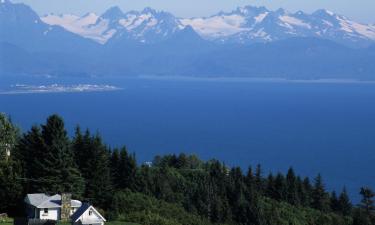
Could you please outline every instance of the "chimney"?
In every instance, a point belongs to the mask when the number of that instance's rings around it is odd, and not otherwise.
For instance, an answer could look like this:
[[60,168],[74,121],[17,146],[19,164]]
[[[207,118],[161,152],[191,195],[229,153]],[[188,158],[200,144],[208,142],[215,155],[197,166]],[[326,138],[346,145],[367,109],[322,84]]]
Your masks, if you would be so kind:
[[70,217],[71,207],[71,194],[69,193],[62,193],[61,196],[61,220],[64,221],[69,221]]

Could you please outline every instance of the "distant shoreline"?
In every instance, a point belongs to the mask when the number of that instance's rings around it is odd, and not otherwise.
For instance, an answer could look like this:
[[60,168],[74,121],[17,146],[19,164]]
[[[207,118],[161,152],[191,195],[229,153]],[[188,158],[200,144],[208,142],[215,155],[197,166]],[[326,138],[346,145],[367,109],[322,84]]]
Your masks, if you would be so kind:
[[37,86],[33,85],[23,85],[17,84],[15,85],[11,85],[11,89],[9,90],[0,90],[0,95],[6,95],[29,94],[37,94],[60,93],[73,93],[96,92],[103,92],[121,90],[122,88],[117,87],[109,85],[95,85],[89,84],[67,85],[59,85],[55,84],[51,85],[41,85]]
[[369,80],[347,79],[295,79],[277,78],[273,78],[239,77],[203,77],[181,76],[161,76],[145,75],[137,76],[137,78],[143,79],[154,80],[170,80],[193,81],[202,81],[231,82],[250,82],[273,83],[307,83],[328,84],[375,84],[375,81]]

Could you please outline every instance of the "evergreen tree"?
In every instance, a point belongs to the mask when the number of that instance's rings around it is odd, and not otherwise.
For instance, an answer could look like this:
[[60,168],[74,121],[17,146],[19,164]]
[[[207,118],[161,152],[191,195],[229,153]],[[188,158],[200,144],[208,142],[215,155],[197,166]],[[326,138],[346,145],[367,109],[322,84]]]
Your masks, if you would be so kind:
[[0,212],[6,212],[15,213],[17,208],[22,208],[18,206],[22,204],[21,198],[22,200],[22,186],[20,178],[21,172],[20,165],[14,160],[12,158],[5,160],[0,160]]
[[332,191],[330,198],[330,208],[333,210],[331,211],[338,212],[340,208],[339,207],[339,200],[335,191]]
[[260,164],[258,164],[256,168],[255,175],[255,185],[256,189],[259,193],[263,193],[264,188],[263,184],[262,169]]
[[351,215],[352,208],[352,204],[350,200],[345,187],[344,187],[340,195],[339,194],[338,203],[338,207],[339,211],[342,215],[347,216]]
[[24,188],[26,193],[33,193],[38,192],[42,189],[43,183],[41,179],[44,175],[43,161],[46,154],[45,145],[42,136],[40,128],[37,126],[32,126],[31,130],[24,134],[17,145],[16,156],[20,161],[23,170],[23,174],[22,178],[25,184]]
[[274,199],[280,201],[286,200],[286,181],[284,175],[280,173],[278,173],[275,179],[275,188],[276,192],[275,193]]
[[330,211],[329,210],[329,200],[328,195],[325,191],[325,188],[323,183],[322,178],[320,174],[318,174],[318,175],[315,179],[314,190],[313,188],[312,199],[312,204],[313,208],[320,210],[324,212]]
[[297,179],[294,172],[293,168],[289,168],[286,178],[287,194],[287,202],[289,202],[291,204],[295,205],[299,204],[298,194],[297,183]]
[[137,168],[135,156],[128,153],[128,152],[124,146],[120,151],[120,153],[117,171],[118,177],[117,181],[115,183],[116,187],[120,189],[124,189],[128,188],[133,189],[135,188],[135,177]]
[[270,173],[267,178],[266,183],[266,192],[265,192],[268,197],[275,199],[277,198],[277,190],[275,186],[275,179],[272,173]]
[[303,197],[301,199],[303,206],[308,207],[310,207],[312,203],[312,196],[313,188],[311,184],[310,179],[307,177],[305,177],[302,183],[302,186],[303,190],[301,195],[299,195]]
[[374,225],[374,223],[372,223],[370,216],[363,210],[359,208],[358,208],[354,210],[353,217],[353,225]]
[[0,113],[0,160],[8,158],[13,150],[17,142],[19,131],[17,127],[12,124],[11,120],[5,115],[6,114]]
[[75,136],[73,140],[73,148],[75,156],[75,160],[82,175],[85,180],[85,189],[84,194],[85,198],[94,204],[99,206],[105,208],[107,204],[110,200],[110,193],[112,189],[111,180],[111,173],[110,164],[109,160],[110,156],[109,152],[106,147],[102,142],[100,135],[91,136],[91,135],[88,129],[83,136],[79,128],[77,126]]
[[119,182],[117,181],[120,179],[119,174],[120,174],[118,170],[119,170],[120,157],[119,148],[118,150],[117,148],[112,151],[110,159],[110,166],[111,176],[113,188],[117,189],[119,188],[118,185]]
[[373,190],[371,188],[367,187],[362,187],[360,191],[360,193],[362,197],[361,203],[361,207],[369,214],[374,210],[375,210],[374,200],[375,194]]
[[89,138],[89,143],[83,144],[88,147],[86,151],[87,153],[85,160],[89,162],[86,168],[82,168],[82,175],[85,179],[85,197],[90,200],[93,204],[97,205],[102,208],[106,208],[107,204],[110,200],[111,192],[112,188],[111,187],[110,166],[109,161],[109,153],[106,147],[102,142],[101,138],[98,134]]
[[255,187],[255,180],[254,175],[252,169],[251,165],[250,167],[249,165],[245,180],[246,184],[248,190],[252,190],[253,191]]
[[[66,132],[62,118],[56,115],[52,115],[47,120],[46,124],[42,126],[43,151],[42,158],[36,159],[38,161],[37,166],[41,171],[41,176],[36,179],[41,184],[38,191],[48,193],[55,193],[70,192],[79,197],[84,192],[84,181],[75,163],[73,151],[70,145],[70,142]],[[32,160],[34,160],[36,156],[32,156]]]
[[17,141],[19,137],[18,129],[4,113],[0,113],[0,204],[0,212],[8,211],[13,214],[20,203],[19,199],[22,199],[21,168],[20,160],[17,158],[16,149]]

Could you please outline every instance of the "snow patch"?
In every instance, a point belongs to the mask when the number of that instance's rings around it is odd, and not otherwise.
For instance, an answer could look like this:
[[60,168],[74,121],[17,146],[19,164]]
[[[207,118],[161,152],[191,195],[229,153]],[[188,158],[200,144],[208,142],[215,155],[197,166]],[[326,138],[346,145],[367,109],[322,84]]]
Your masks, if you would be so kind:
[[260,23],[266,18],[269,13],[270,12],[266,12],[261,14],[260,14],[253,19],[255,19],[255,23]]
[[76,15],[70,14],[58,15],[50,14],[41,18],[42,21],[50,25],[58,25],[71,32],[79,35],[96,41],[102,44],[106,43],[108,39],[110,39],[114,33],[113,31],[108,31],[108,20],[98,20],[99,18],[95,13],[89,13],[82,17]]
[[303,21],[294,17],[293,17],[286,15],[284,16],[280,16],[279,19],[283,22],[289,25],[299,26],[302,27],[309,29],[311,29],[311,25],[307,23],[306,23]]
[[190,26],[200,34],[206,37],[223,37],[229,36],[243,31],[250,30],[241,26],[245,23],[245,18],[240,15],[220,15],[207,18],[202,18],[182,19],[181,22],[184,26]]

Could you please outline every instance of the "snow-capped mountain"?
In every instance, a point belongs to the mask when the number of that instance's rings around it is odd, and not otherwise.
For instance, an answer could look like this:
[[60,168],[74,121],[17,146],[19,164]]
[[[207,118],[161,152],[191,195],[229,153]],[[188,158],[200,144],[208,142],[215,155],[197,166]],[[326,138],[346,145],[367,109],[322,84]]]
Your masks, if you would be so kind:
[[[0,0],[0,74],[12,75],[93,76],[176,75],[183,76],[215,76],[266,77],[294,79],[342,78],[375,80],[375,58],[374,25],[360,24],[325,10],[320,10],[312,14],[306,14],[302,12],[290,13],[284,10],[271,11],[261,7],[243,7],[228,13],[221,12],[210,17],[185,19],[177,18],[168,12],[160,12],[147,8],[140,12],[132,11],[124,13],[117,7],[111,8],[101,15],[90,13],[83,16],[50,14],[41,18],[31,8],[24,4]],[[368,48],[350,48],[336,42],[358,47],[372,45]],[[225,43],[255,43],[259,43],[247,45]]]
[[59,25],[72,32],[94,40],[103,44],[112,38],[128,38],[142,42],[152,43],[167,39],[176,32],[181,30],[187,26],[191,26],[202,38],[221,43],[238,43],[269,42],[294,37],[314,37],[332,40],[344,44],[356,46],[365,46],[375,42],[375,26],[356,22],[345,17],[326,10],[318,10],[312,14],[308,14],[301,11],[294,13],[281,9],[274,11],[269,10],[263,7],[244,6],[246,7],[240,7],[231,12],[221,12],[210,17],[188,18],[178,18],[169,13],[163,11],[159,12],[147,7],[142,11],[130,11],[126,13],[122,12],[118,7],[112,7],[100,16],[90,13],[80,17],[72,15],[48,15],[41,17],[42,21],[51,25]]
[[275,11],[271,11],[263,7],[259,7],[245,6],[229,13],[221,13],[205,18],[201,18],[181,19],[182,24],[192,26],[199,34],[208,39],[223,42],[233,42],[246,43],[255,41],[264,42],[279,40],[294,37],[317,37],[331,40],[346,44],[354,44],[360,42],[369,43],[375,41],[375,30],[373,26],[359,23],[342,16],[333,13],[327,10],[319,10],[311,14],[307,14],[301,11],[295,13],[291,13],[282,9]]
[[41,17],[41,20],[50,25],[59,25],[63,27],[67,30],[80,35],[84,37],[92,39],[100,43],[104,44],[110,39],[118,40],[124,38],[143,42],[152,43],[167,39],[176,32],[185,28],[176,17],[169,13],[161,11],[159,12],[147,7],[142,12],[134,11],[130,11],[126,13],[122,12],[120,8],[116,7],[112,7],[100,16],[93,13],[89,13],[82,17],[80,17],[73,15],[55,15],[51,14]]

